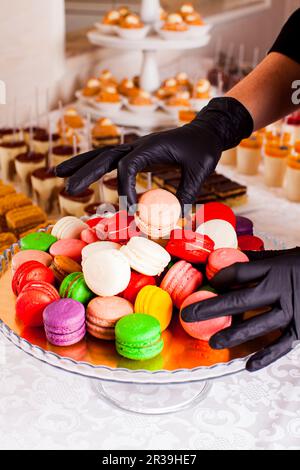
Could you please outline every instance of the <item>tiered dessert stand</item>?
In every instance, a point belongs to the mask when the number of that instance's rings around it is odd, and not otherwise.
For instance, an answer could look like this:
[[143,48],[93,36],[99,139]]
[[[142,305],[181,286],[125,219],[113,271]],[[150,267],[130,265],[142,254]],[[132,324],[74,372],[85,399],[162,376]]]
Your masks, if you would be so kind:
[[[210,40],[209,29],[210,31],[210,25],[204,26],[204,32],[195,37],[191,37],[184,39],[178,39],[168,40],[160,37],[156,30],[160,15],[160,4],[159,0],[142,0],[141,15],[143,22],[151,27],[151,33],[143,39],[137,40],[133,40],[125,39],[113,34],[104,34],[98,30],[93,30],[88,33],[88,38],[92,44],[103,47],[128,51],[139,51],[143,54],[142,66],[140,74],[141,88],[151,93],[158,89],[161,83],[157,57],[158,51],[200,49],[208,44]],[[173,127],[177,122],[175,118],[163,111],[159,110],[148,114],[144,118],[140,113],[136,114],[122,109],[113,116],[116,124],[123,126],[136,127],[146,129],[164,128]],[[98,118],[104,115],[84,99],[79,98],[79,105],[81,109],[86,112],[90,112],[93,117]]]

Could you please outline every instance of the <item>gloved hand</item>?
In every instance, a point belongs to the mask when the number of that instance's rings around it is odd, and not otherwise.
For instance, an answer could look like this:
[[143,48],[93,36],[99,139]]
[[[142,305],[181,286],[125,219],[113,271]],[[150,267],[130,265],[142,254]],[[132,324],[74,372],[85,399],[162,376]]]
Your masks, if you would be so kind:
[[66,189],[72,195],[78,194],[94,182],[98,180],[106,173],[118,168],[119,186],[119,195],[128,196],[128,205],[130,206],[136,203],[136,174],[148,168],[150,172],[153,165],[163,163],[182,166],[182,178],[177,196],[183,205],[190,204],[194,202],[205,179],[215,168],[221,156],[222,151],[236,146],[244,138],[249,136],[253,130],[253,121],[251,115],[241,103],[233,98],[218,98],[212,100],[197,116],[191,123],[180,128],[154,134],[141,138],[131,145],[123,145],[108,149],[96,150],[83,154],[63,163],[56,168],[56,174],[60,177],[69,177]]
[[[289,352],[292,348],[294,342],[299,340],[300,334],[300,257],[299,248],[292,250],[288,250],[276,256],[276,252],[266,252],[265,257],[263,252],[253,254],[257,259],[248,263],[238,263],[222,270],[211,281],[212,285],[220,292],[225,291],[223,295],[189,306],[182,311],[182,316],[185,322],[192,322],[211,319],[227,315],[235,316],[258,308],[271,307],[272,310],[253,318],[237,323],[213,336],[210,341],[210,345],[215,349],[230,348],[277,330],[281,330],[281,337],[267,347],[253,355],[248,361],[247,366],[248,371],[255,371],[267,366]],[[237,289],[228,292],[232,287],[241,286]],[[254,283],[254,287],[250,287]]]

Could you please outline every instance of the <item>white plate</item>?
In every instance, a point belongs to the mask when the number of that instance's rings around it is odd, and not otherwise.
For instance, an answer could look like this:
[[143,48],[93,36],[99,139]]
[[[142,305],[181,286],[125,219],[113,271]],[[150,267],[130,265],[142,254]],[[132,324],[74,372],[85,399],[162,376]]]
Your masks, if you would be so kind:
[[99,32],[103,33],[101,34],[111,35],[115,35],[117,31],[116,32],[117,26],[104,24],[96,21],[95,26]]
[[161,104],[162,109],[175,118],[178,118],[178,114],[180,110],[187,110],[191,109],[190,107],[178,106],[170,106],[166,104]]
[[151,27],[152,26],[145,26],[141,28],[132,29],[126,28],[116,27],[116,32],[120,37],[124,39],[135,40],[144,39],[150,31]]
[[190,31],[180,31],[182,32],[176,31],[166,31],[161,28],[157,30],[158,33],[163,39],[168,40],[177,40],[179,41],[188,39],[192,36],[190,36]]
[[212,25],[206,24],[208,25],[196,26],[190,25],[189,28],[189,37],[194,38],[199,38],[204,36],[208,34],[212,28]]
[[86,103],[87,104],[92,105],[94,103],[95,99],[95,97],[94,96],[90,97],[84,96],[82,92],[82,90],[77,90],[75,93],[76,98],[82,102]]
[[95,100],[93,100],[93,105],[98,109],[104,112],[109,114],[113,114],[117,113],[121,109],[123,105],[123,101],[122,101],[118,103],[110,103],[98,102]]

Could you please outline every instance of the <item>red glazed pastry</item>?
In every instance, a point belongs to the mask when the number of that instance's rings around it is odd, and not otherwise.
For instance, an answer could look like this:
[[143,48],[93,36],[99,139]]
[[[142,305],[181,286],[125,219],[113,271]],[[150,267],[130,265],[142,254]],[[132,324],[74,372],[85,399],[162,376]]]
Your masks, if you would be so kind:
[[238,237],[238,244],[239,248],[243,251],[264,251],[264,241],[258,237],[257,236],[243,235]]
[[214,248],[214,243],[208,236],[199,234],[190,230],[175,229],[171,232],[171,236],[166,248],[170,255],[192,263],[205,263],[208,257]]
[[219,271],[236,263],[248,262],[249,260],[247,256],[241,251],[236,249],[228,248],[222,248],[216,250],[209,255],[208,262],[206,268],[206,273],[208,280],[211,280]]
[[27,284],[19,295],[16,301],[16,316],[27,326],[35,327],[43,325],[43,312],[46,306],[55,301],[60,299],[59,293],[57,291],[51,284],[41,281],[34,281]]
[[216,202],[210,202],[212,203],[207,203],[201,206],[196,212],[193,219],[195,226],[195,230],[202,224],[211,220],[218,219],[226,221],[232,225],[236,230],[236,217],[234,213],[231,208],[226,205],[222,203]]
[[112,217],[104,219],[97,224],[95,228],[98,239],[103,240],[111,241],[116,243],[123,244],[127,243],[129,239],[135,236],[139,236],[140,230],[136,226],[133,216],[129,216],[126,211],[120,211]]
[[135,301],[136,298],[141,289],[146,286],[151,285],[155,286],[156,285],[156,281],[154,277],[141,274],[134,271],[132,271],[131,274],[130,282],[128,286],[125,291],[121,294],[120,294],[123,298],[127,300],[132,304],[134,305]]
[[167,273],[163,279],[160,287],[165,290],[169,293],[171,297],[173,302],[177,308],[180,308],[184,300],[201,286],[203,279],[203,275],[189,263],[185,261],[181,260],[174,264],[171,268]]
[[41,281],[46,282],[50,284],[54,284],[55,278],[52,270],[47,267],[41,263],[37,261],[28,261],[20,266],[15,273],[12,280],[12,288],[15,295],[19,295],[25,285],[32,281]]

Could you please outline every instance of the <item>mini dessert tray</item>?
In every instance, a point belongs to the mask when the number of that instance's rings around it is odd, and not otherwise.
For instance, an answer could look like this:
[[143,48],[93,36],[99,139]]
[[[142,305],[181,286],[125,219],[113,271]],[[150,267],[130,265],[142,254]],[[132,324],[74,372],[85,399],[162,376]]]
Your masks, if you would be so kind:
[[[211,380],[243,371],[249,356],[271,342],[276,337],[277,333],[272,334],[229,350],[216,351],[211,349],[208,344],[188,336],[180,326],[178,318],[174,318],[169,328],[163,333],[164,349],[160,355],[149,361],[132,361],[121,357],[116,352],[114,342],[100,341],[88,335],[78,344],[67,347],[56,347],[47,342],[43,328],[33,328],[25,327],[15,317],[15,298],[11,288],[11,257],[21,249],[17,243],[6,250],[0,258],[0,332],[18,348],[37,359],[62,370],[92,379],[92,387],[103,398],[118,407],[128,411],[146,414],[163,414],[182,410],[203,400],[208,392]],[[267,235],[263,235],[267,249],[284,249],[283,243]]]

